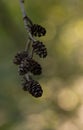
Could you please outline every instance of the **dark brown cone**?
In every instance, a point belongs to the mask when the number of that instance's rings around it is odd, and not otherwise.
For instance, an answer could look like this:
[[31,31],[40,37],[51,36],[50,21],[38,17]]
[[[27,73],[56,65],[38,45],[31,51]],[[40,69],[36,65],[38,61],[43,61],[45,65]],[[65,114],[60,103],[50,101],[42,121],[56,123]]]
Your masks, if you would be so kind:
[[36,24],[35,24],[31,26],[31,30],[30,30],[32,35],[35,36],[36,36],[40,37],[45,35],[46,33],[46,29],[40,25]]
[[41,57],[41,58],[45,58],[47,55],[47,50],[45,46],[42,42],[38,41],[34,42],[32,46],[35,53]]
[[24,83],[21,85],[23,85],[23,89],[24,91],[28,91],[31,95],[37,98],[37,97],[41,97],[43,93],[43,91],[40,85],[37,81],[33,80],[28,81],[27,79],[24,79]]
[[19,67],[19,71],[18,69],[20,75],[23,75],[27,73],[28,72],[30,72],[34,74],[35,75],[40,75],[42,73],[42,69],[39,63],[32,59],[28,58],[27,58],[25,59],[21,62],[21,63]]
[[20,65],[22,60],[28,56],[27,52],[25,51],[21,52],[18,52],[15,56],[13,60],[13,63],[17,65]]

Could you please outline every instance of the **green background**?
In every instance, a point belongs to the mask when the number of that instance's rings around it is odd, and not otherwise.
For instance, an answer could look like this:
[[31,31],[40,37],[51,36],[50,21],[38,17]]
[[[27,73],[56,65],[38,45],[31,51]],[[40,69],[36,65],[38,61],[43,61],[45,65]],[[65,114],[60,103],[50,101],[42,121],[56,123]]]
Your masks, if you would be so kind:
[[17,69],[18,69],[13,63],[13,59],[15,54],[20,50],[24,49],[28,34],[25,30],[21,12],[19,0],[0,0],[0,130],[71,130],[83,130],[83,0],[34,0],[36,1],[30,0],[25,0],[25,7],[28,15],[34,23],[40,24],[46,28],[47,32],[46,36],[39,39],[46,45],[48,51],[48,55],[46,59],[42,59],[35,57],[38,62],[42,65],[43,72],[41,76],[33,77],[39,81],[42,87],[44,92],[42,97],[37,99],[31,96],[28,92],[23,92],[21,84],[21,79],[18,74]]

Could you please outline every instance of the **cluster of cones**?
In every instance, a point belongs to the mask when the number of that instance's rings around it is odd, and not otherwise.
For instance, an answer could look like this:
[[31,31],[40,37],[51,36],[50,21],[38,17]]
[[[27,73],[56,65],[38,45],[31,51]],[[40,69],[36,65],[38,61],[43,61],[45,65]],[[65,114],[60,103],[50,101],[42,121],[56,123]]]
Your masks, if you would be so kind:
[[[33,58],[33,54],[35,54],[39,56],[41,58],[45,58],[47,55],[47,50],[44,44],[42,44],[44,43],[36,40],[34,42],[31,38],[30,41],[32,50],[32,54],[30,57],[29,50],[25,50],[17,53],[14,58],[13,61],[14,64],[18,65],[18,69],[19,75],[23,76],[23,84],[22,82],[23,89],[24,91],[28,91],[32,96],[37,97],[41,97],[43,93],[43,91],[39,83],[31,78],[31,74],[34,75],[40,75],[42,72],[42,68],[40,64],[36,61]],[[44,28],[41,26],[37,24],[31,24],[33,25],[29,26],[29,30],[33,38],[35,35],[35,37],[38,36],[38,37],[43,36],[47,33],[46,32],[45,28]],[[27,77],[28,75],[28,79]]]

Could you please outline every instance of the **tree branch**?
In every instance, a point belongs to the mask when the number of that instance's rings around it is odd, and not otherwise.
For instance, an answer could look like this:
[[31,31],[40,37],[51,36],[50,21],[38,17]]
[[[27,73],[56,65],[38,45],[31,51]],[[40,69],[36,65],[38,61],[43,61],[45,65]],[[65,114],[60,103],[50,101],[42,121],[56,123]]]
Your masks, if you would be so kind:
[[[22,13],[23,21],[24,21],[24,25],[26,29],[27,33],[28,31],[28,36],[29,36],[26,44],[25,51],[18,53],[16,55],[14,59],[14,64],[19,65],[19,75],[24,76],[23,78],[26,78],[24,79],[23,88],[26,92],[27,91],[35,97],[41,97],[43,92],[43,91],[39,83],[31,78],[32,73],[34,75],[40,75],[42,72],[42,68],[40,64],[33,59],[34,52],[35,53],[41,58],[45,58],[47,55],[47,50],[45,46],[42,42],[39,41],[34,39],[34,37],[38,36],[39,37],[44,36],[46,34],[46,30],[42,26],[37,24],[33,24],[29,17],[27,16],[24,6],[24,0],[19,0]],[[32,47],[31,45],[32,43]]]

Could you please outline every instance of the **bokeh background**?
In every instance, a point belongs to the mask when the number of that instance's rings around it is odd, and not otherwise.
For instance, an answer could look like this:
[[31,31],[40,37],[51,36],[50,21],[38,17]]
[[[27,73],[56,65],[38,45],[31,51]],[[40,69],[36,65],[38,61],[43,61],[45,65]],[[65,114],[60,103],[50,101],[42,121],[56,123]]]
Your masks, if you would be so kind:
[[21,11],[20,9],[19,0],[0,0],[0,130],[83,130],[83,0],[25,0],[25,5],[27,13],[34,23],[37,23],[43,26],[47,29],[47,36],[40,38],[45,44],[48,50],[48,55],[46,59],[42,59],[35,57],[42,65],[43,70],[43,74],[40,76],[34,78],[39,81],[42,87],[44,92],[42,97],[37,99],[31,96],[28,92],[23,92],[21,84],[21,80],[19,76],[17,71],[17,67],[12,62],[14,55],[20,50],[24,49],[27,38],[27,33],[25,29],[23,24]]

